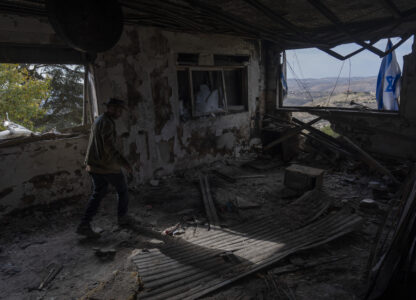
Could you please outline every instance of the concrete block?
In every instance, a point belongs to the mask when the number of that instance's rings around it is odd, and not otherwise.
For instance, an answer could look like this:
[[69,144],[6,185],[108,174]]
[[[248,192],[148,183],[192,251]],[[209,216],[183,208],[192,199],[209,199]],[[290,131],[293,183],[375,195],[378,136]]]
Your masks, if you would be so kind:
[[314,188],[321,188],[323,181],[323,176],[324,170],[316,168],[294,164],[293,164],[285,169],[284,185],[291,189],[300,190],[304,191],[313,189]]

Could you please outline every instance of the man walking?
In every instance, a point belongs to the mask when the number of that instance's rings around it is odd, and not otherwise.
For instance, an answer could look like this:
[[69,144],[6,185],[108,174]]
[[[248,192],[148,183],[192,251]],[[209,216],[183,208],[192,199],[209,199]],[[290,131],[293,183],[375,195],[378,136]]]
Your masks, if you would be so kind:
[[121,226],[129,223],[129,219],[127,215],[128,205],[128,190],[125,178],[121,170],[122,166],[127,172],[132,173],[131,165],[116,148],[116,130],[114,121],[122,115],[123,109],[126,109],[124,101],[112,98],[106,104],[106,111],[96,119],[92,126],[85,160],[86,168],[92,178],[93,190],[80,224],[77,229],[78,234],[90,237],[99,237],[99,234],[92,230],[90,223],[97,212],[102,198],[106,195],[109,183],[114,186],[118,195],[118,222]]

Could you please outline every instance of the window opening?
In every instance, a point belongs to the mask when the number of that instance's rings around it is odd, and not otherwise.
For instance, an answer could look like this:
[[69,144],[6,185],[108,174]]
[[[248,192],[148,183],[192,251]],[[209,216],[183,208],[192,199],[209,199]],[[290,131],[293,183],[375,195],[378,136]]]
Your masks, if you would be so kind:
[[216,113],[225,112],[227,108],[227,105],[225,97],[223,82],[223,73],[220,71],[194,71],[190,74],[192,74],[192,82],[194,98],[194,115],[197,116],[206,115],[212,113]]
[[[311,108],[324,107],[330,107],[342,109],[367,110],[379,110],[376,98],[377,81],[382,59],[367,50],[363,51],[347,60],[340,61],[315,48],[286,50],[286,63],[287,77],[286,82],[281,82],[280,87],[287,83],[287,96],[284,88],[281,94],[283,98],[281,107]],[[403,56],[411,52],[413,37],[394,50],[398,63],[403,71]],[[357,45],[353,43],[338,46],[333,49],[340,53],[347,53],[356,51]],[[388,39],[383,39],[373,45],[384,50]],[[391,38],[394,45],[400,38]],[[282,68],[284,71],[284,62],[282,57]]]
[[245,67],[188,67],[190,68],[178,69],[177,73],[178,83],[178,94],[180,106],[180,115],[184,121],[192,117],[247,111],[247,71]]
[[55,132],[82,125],[85,117],[84,110],[84,91],[85,69],[84,65],[44,64],[8,64],[2,63],[0,66],[0,114],[2,119],[7,120],[1,124],[0,129],[4,131],[12,130],[12,123],[19,125],[34,133]]

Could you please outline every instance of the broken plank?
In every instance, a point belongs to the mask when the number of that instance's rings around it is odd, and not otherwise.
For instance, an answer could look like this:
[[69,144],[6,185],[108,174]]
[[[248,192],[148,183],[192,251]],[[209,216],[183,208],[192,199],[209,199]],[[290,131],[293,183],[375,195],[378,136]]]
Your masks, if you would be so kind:
[[[342,148],[340,141],[335,138],[331,136],[296,118],[292,117],[292,119],[293,123],[289,123],[291,122],[285,120],[288,124],[292,124],[294,123],[297,127],[301,126],[305,126],[304,130],[305,129],[310,132],[309,134],[303,133],[303,135],[305,135],[316,140],[330,149],[337,153],[342,153],[346,155],[350,155],[352,154]],[[273,116],[269,115],[266,116],[268,116],[275,120],[279,122],[281,122],[281,120]]]
[[345,256],[333,257],[329,257],[317,258],[316,260],[312,261],[308,261],[303,265],[296,265],[292,264],[276,268],[271,272],[276,275],[287,273],[295,272],[299,270],[303,270],[311,268],[313,268],[320,265],[333,263],[347,258],[349,256],[343,255]]
[[273,142],[270,143],[264,147],[264,150],[268,150],[282,142],[299,133],[304,129],[305,129],[307,125],[311,125],[323,119],[321,118],[323,117],[319,117],[301,126],[294,128],[290,129],[281,137]]
[[213,219],[213,225],[217,227],[221,226],[220,225],[219,219],[216,210],[215,205],[213,201],[209,183],[207,174],[204,179],[205,181],[205,185],[208,203],[211,210],[211,214]]
[[205,184],[203,177],[203,175],[200,175],[200,187],[203,200],[203,202],[206,214],[208,219],[209,225],[211,225],[212,220],[211,211],[208,202],[206,193]]
[[338,155],[341,153],[342,153],[348,156],[351,156],[351,154],[343,149],[342,149],[337,146],[332,144],[333,143],[328,142],[324,139],[322,139],[312,133],[305,133],[301,132],[302,135],[317,141],[319,143],[325,146],[331,151],[337,155]]
[[201,173],[200,178],[200,186],[204,204],[209,223],[210,230],[212,226],[217,227],[219,226],[219,221],[214,204],[212,198],[209,186],[207,175],[202,175]]
[[339,143],[339,141],[335,138],[325,133],[318,129],[317,129],[310,125],[306,123],[305,123],[298,119],[293,117],[292,120],[296,125],[297,126],[305,126],[305,129],[316,134],[317,135],[328,140],[333,143],[338,145]]
[[[366,297],[364,298],[369,300],[378,299],[384,294],[387,289],[391,288],[394,284],[395,278],[402,270],[403,274],[408,272],[409,262],[414,261],[414,250],[413,248],[415,243],[414,232],[414,225],[416,222],[416,182],[414,180],[410,194],[406,198],[404,205],[401,210],[399,219],[395,226],[394,233],[390,241],[385,240],[383,243],[387,241],[388,245],[385,251],[380,253],[380,257],[376,263],[372,266],[371,274]],[[408,284],[410,283],[403,280],[404,283]]]
[[54,264],[49,271],[47,276],[45,278],[40,284],[38,288],[38,290],[41,290],[49,285],[50,281],[51,283],[57,275],[63,268],[63,266],[61,265],[56,265]]
[[370,155],[366,152],[360,147],[353,142],[347,137],[345,136],[341,136],[342,140],[346,142],[349,145],[356,151],[360,154],[359,155],[364,162],[371,168],[375,169],[376,170],[382,174],[389,176],[395,183],[400,183],[387,168],[382,165]]

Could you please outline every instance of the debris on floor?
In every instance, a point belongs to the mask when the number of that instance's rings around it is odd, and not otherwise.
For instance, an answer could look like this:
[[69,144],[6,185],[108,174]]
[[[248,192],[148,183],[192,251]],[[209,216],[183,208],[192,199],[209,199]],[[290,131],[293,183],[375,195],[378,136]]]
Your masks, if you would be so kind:
[[55,278],[58,274],[63,268],[63,266],[58,264],[53,263],[49,265],[47,275],[42,281],[39,285],[38,290],[41,290],[48,287],[48,286]]
[[[298,251],[318,246],[350,232],[358,227],[362,221],[361,217],[343,211],[325,216],[317,220],[329,205],[319,197],[309,198],[313,193],[308,193],[309,197],[302,197],[296,200],[283,211],[269,217],[251,221],[225,230],[216,230],[201,237],[196,237],[171,245],[157,249],[152,249],[147,253],[139,253],[133,260],[137,265],[143,283],[144,291],[140,294],[142,299],[195,299],[269,266]],[[242,261],[237,264],[230,264],[221,260],[214,254],[220,251],[230,251]],[[289,214],[295,218],[289,226],[287,217]]]
[[319,188],[322,186],[323,176],[324,170],[296,164],[293,164],[285,169],[285,176],[284,183],[286,187],[296,190],[307,191],[305,190],[310,190],[314,188]]
[[136,299],[141,285],[139,276],[138,276],[137,272],[127,271],[121,271],[119,270],[114,272],[109,280],[98,284],[98,286],[79,299],[84,300],[92,300],[115,299],[121,299],[125,300]]
[[93,248],[95,255],[100,259],[104,261],[115,259],[114,258],[117,251],[116,250],[112,248],[108,249],[102,248]]
[[[320,289],[328,295],[327,299],[361,299],[367,291],[367,275],[380,258],[381,250],[373,245],[381,239],[389,237],[385,223],[392,224],[399,212],[399,205],[404,205],[400,197],[413,189],[411,183],[405,183],[399,191],[389,176],[379,178],[377,174],[358,167],[352,170],[349,163],[332,166],[319,160],[310,160],[306,152],[287,164],[280,162],[268,167],[264,156],[216,163],[186,174],[163,179],[157,186],[147,184],[132,192],[130,213],[141,222],[132,228],[120,228],[116,225],[116,204],[111,197],[106,198],[93,226],[102,230],[100,240],[79,240],[74,233],[82,206],[67,206],[65,217],[50,209],[25,214],[38,216],[22,224],[10,218],[2,227],[0,259],[0,298],[7,294],[10,299],[23,299],[29,297],[64,298],[69,293],[79,299],[111,299],[112,295],[120,295],[119,299],[134,297],[142,299],[224,299],[253,298],[272,299],[278,297],[302,300],[319,299]],[[57,269],[45,268],[51,260],[60,262],[62,269],[55,274]],[[400,176],[405,177],[406,171],[394,172]],[[249,163],[263,167],[252,168]],[[41,291],[38,286],[45,281]]]

